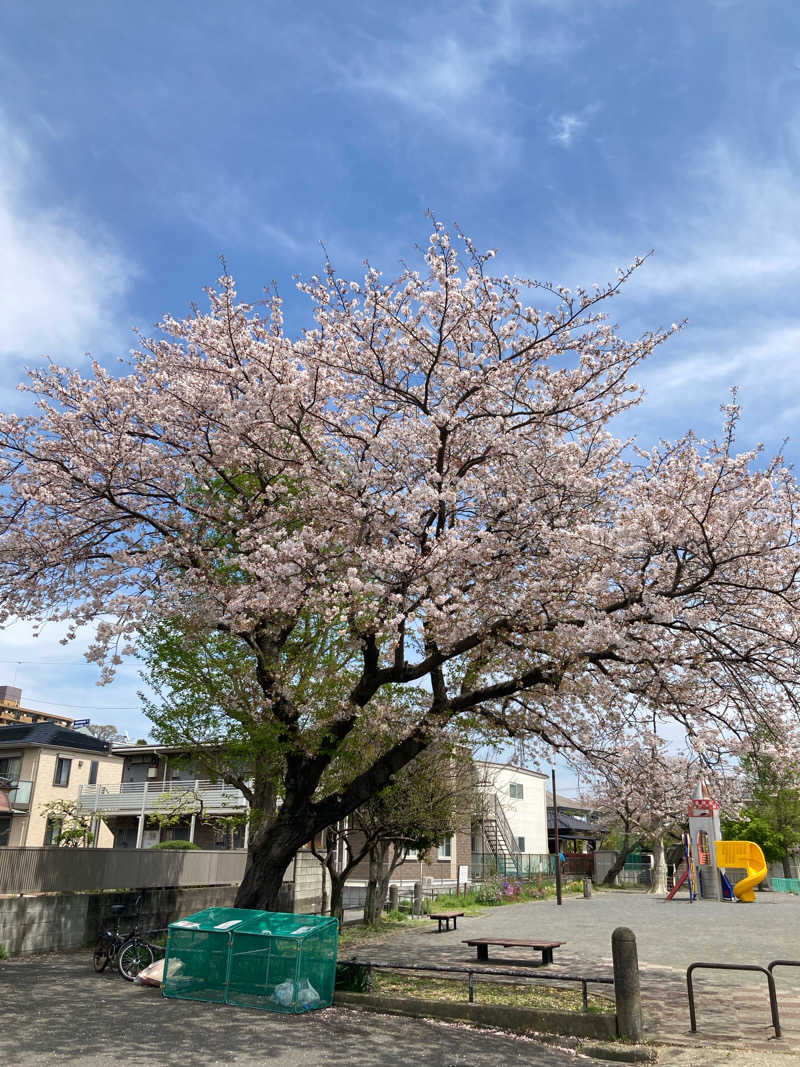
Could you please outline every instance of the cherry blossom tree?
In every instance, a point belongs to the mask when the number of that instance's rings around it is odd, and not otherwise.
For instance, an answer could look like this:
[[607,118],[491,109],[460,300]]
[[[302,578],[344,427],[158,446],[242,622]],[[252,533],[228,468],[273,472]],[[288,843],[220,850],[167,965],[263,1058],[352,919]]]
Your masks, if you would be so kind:
[[[625,341],[602,315],[631,272],[605,287],[578,291],[490,274],[491,254],[436,223],[419,271],[409,264],[391,281],[370,266],[360,281],[344,281],[332,267],[301,285],[313,308],[316,324],[294,339],[286,335],[277,298],[258,309],[239,301],[229,276],[209,293],[209,307],[181,320],[168,317],[117,375],[95,364],[88,375],[56,365],[29,375],[37,412],[0,417],[0,620],[70,621],[69,637],[93,627],[91,656],[108,679],[143,627],[187,617],[198,631],[225,633],[248,655],[261,695],[260,728],[281,755],[280,805],[269,809],[251,838],[249,864],[236,902],[241,906],[274,907],[284,871],[297,847],[365,802],[443,731],[483,725],[492,735],[524,736],[587,749],[599,721],[637,724],[637,696],[694,731],[712,722],[740,732],[794,709],[798,626],[797,486],[780,461],[735,451],[736,405],[729,408],[721,441],[705,443],[691,435],[641,451],[613,436],[609,422],[641,399],[630,376],[674,328]],[[324,621],[346,645],[354,676],[339,700],[307,701],[285,649],[308,619]],[[368,765],[329,790],[325,770],[367,728],[385,741]],[[414,694],[398,713],[398,692]]]
[[595,809],[617,818],[622,829],[624,845],[606,878],[606,882],[613,883],[633,846],[645,840],[652,842],[654,860],[650,893],[667,894],[665,840],[669,834],[680,833],[687,821],[687,810],[701,783],[706,785],[712,797],[729,813],[737,811],[741,796],[741,781],[724,763],[717,761],[711,766],[690,749],[671,746],[662,738],[653,733],[643,733],[635,737],[624,737],[617,740],[613,748],[576,763],[576,768],[589,783],[588,803]]

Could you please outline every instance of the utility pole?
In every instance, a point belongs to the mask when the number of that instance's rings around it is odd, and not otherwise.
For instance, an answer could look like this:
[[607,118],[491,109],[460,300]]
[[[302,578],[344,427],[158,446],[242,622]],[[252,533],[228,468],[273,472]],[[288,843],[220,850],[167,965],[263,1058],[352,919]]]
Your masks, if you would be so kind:
[[562,887],[559,830],[555,767],[551,767],[552,775],[552,787],[553,809],[555,857],[556,869],[556,897],[557,905],[562,905]]

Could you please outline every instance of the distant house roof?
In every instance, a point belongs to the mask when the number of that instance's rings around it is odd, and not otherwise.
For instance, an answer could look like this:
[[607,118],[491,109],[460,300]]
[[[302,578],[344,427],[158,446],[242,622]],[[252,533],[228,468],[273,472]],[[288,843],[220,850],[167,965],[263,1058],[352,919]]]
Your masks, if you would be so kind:
[[73,749],[110,755],[111,749],[110,743],[77,731],[49,723],[38,723],[29,725],[20,725],[0,726],[0,747],[15,746],[35,746]]
[[[573,811],[588,812],[593,810],[579,800],[557,793],[556,796],[559,809],[563,808],[569,811]],[[553,795],[551,790],[547,790],[547,804],[550,808],[553,804]]]
[[[559,834],[572,839],[598,840],[606,836],[609,831],[608,827],[571,816],[563,813],[559,810],[558,822]],[[548,831],[551,835],[554,831],[553,808],[548,808]]]
[[521,767],[512,763],[505,763],[482,759],[475,757],[473,761],[487,767],[527,774],[542,779],[548,779],[547,775],[533,769]]

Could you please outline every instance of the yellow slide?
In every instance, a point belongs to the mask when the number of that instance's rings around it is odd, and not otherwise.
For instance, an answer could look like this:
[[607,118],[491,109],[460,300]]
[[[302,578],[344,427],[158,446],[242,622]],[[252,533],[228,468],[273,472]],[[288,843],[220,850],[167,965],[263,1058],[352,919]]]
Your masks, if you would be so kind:
[[734,894],[741,902],[755,902],[753,887],[763,881],[767,874],[767,864],[762,850],[756,843],[748,841],[715,841],[717,866],[727,868],[746,868],[747,876],[734,885]]

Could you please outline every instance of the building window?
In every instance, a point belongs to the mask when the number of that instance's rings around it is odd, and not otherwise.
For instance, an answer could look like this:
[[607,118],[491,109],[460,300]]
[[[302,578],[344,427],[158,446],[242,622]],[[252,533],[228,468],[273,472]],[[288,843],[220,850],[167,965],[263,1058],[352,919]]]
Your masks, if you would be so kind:
[[525,853],[525,837],[520,835],[517,839],[518,848],[520,853]]
[[47,820],[44,839],[44,846],[58,845],[60,839],[63,823],[62,819],[49,817]]
[[407,848],[406,852],[404,857],[406,861],[418,859],[418,849],[414,848]]
[[21,768],[21,756],[15,755],[0,757],[0,777],[5,777],[15,783],[19,780]]
[[438,859],[443,860],[450,859],[452,855],[452,836],[448,835],[438,846]]
[[10,837],[11,819],[10,815],[0,816],[0,847],[8,846]]
[[99,762],[98,760],[92,760],[90,765],[90,769],[88,783],[90,785],[95,785],[97,781]]
[[520,800],[524,799],[524,791],[522,783],[512,782],[509,785],[509,795],[511,799],[516,799]]
[[59,756],[56,762],[56,767],[53,782],[54,786],[59,786],[66,787],[69,783],[72,760],[68,758]]

